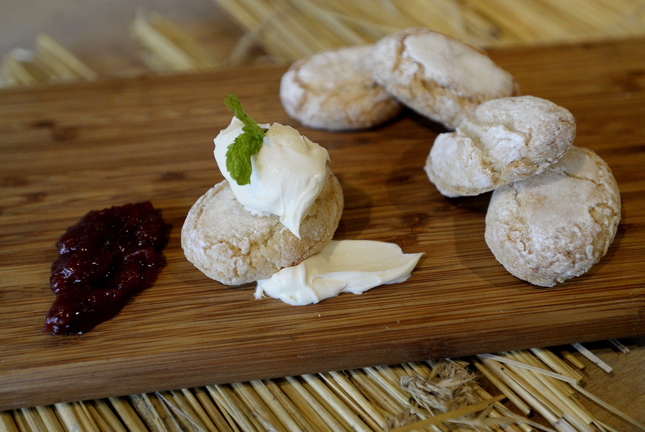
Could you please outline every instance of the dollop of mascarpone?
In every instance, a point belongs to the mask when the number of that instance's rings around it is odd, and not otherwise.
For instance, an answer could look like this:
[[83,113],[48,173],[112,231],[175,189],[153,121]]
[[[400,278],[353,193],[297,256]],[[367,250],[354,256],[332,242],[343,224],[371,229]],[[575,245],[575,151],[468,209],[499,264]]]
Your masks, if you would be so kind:
[[326,149],[308,139],[291,127],[277,123],[259,125],[267,130],[260,151],[251,157],[252,171],[249,184],[241,186],[232,178],[226,168],[226,153],[229,145],[233,143],[236,137],[243,133],[243,123],[234,116],[229,126],[220,132],[214,141],[215,145],[214,154],[220,170],[229,183],[236,198],[251,213],[259,215],[277,215],[283,225],[298,237],[301,223],[323,187],[326,177],[326,164],[330,157]]
[[398,245],[384,242],[363,240],[332,240],[320,253],[305,260],[296,266],[284,268],[268,279],[258,281],[254,297],[258,299],[267,295],[292,305],[304,305],[316,303],[344,292],[360,294],[378,285],[398,283],[407,280],[423,253],[404,254]]

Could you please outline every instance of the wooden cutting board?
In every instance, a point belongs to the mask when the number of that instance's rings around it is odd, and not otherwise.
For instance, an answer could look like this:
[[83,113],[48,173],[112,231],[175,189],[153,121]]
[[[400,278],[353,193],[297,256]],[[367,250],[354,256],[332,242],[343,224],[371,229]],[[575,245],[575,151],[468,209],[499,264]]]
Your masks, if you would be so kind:
[[[613,168],[623,198],[623,218],[616,238],[606,257],[586,275],[551,289],[536,288],[509,275],[494,258],[484,242],[484,217],[490,195],[457,199],[444,199],[428,181],[421,167],[440,127],[409,112],[380,129],[348,133],[330,133],[302,128],[285,114],[277,96],[283,67],[267,67],[24,89],[0,91],[0,176],[0,409],[361,367],[645,334],[645,39],[574,46],[520,48],[495,51],[490,55],[517,78],[524,93],[547,98],[571,110],[579,124],[576,145],[594,149]],[[193,201],[222,178],[212,156],[212,140],[232,117],[221,101],[231,92],[237,93],[246,109],[257,121],[290,124],[330,151],[332,168],[343,185],[346,205],[336,238],[372,239],[399,243],[405,252],[425,252],[411,279],[401,284],[377,288],[360,296],[346,294],[312,306],[292,307],[273,299],[253,300],[254,285],[230,288],[209,280],[185,260],[180,246],[180,228]],[[173,226],[166,253],[168,264],[155,285],[133,299],[118,316],[84,335],[56,337],[40,333],[44,318],[54,297],[48,286],[49,266],[56,256],[55,240],[88,210],[149,199]]]

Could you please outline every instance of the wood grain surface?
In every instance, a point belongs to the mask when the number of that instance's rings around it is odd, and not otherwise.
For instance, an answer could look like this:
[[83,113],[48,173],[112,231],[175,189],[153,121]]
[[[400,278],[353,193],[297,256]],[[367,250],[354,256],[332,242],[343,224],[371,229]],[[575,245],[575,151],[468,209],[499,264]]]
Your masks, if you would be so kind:
[[[512,277],[495,260],[484,241],[484,217],[490,195],[456,199],[444,199],[428,181],[421,167],[440,127],[408,112],[386,126],[374,130],[348,133],[329,133],[300,127],[285,114],[277,97],[282,67],[268,67],[13,90],[0,91],[0,337],[0,410],[42,404],[384,364],[632,336],[645,334],[645,121],[645,39],[584,45],[509,49],[490,52],[494,60],[517,77],[523,93],[547,98],[571,110],[579,124],[576,145],[594,149],[612,168],[621,190],[624,214],[616,239],[605,257],[588,274],[550,289],[537,288]],[[348,294],[312,306],[292,307],[273,299],[253,300],[253,284],[233,289],[209,280],[184,259],[180,246],[180,228],[193,201],[222,178],[212,156],[212,140],[232,117],[221,101],[231,92],[237,93],[246,109],[257,121],[290,124],[330,151],[332,168],[341,181],[347,202],[336,238],[372,239],[399,243],[405,252],[425,252],[411,279],[401,284],[378,288],[359,296]],[[166,254],[168,264],[155,285],[134,298],[116,318],[81,336],[53,337],[40,332],[53,296],[48,286],[49,267],[56,256],[55,240],[89,210],[149,199],[173,226]]]

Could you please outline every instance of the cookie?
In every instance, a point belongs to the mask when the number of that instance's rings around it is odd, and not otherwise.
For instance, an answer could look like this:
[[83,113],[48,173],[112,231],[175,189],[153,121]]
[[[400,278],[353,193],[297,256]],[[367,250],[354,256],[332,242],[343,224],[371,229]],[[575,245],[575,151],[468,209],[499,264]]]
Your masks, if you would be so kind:
[[368,58],[371,52],[371,46],[355,46],[320,53],[294,62],[282,77],[280,85],[280,98],[283,106],[288,115],[309,128],[335,131],[354,130],[371,128],[395,117],[403,107],[396,101],[380,86],[375,83],[371,73]]
[[300,240],[281,223],[278,216],[260,216],[251,214],[238,202],[226,180],[218,183],[197,200],[188,213],[182,229],[181,242],[186,258],[207,276],[226,285],[238,285],[268,278],[283,267],[296,265],[308,257],[317,253],[331,240],[338,225],[343,210],[343,193],[337,178],[328,170],[325,185],[300,226]]
[[492,195],[486,218],[485,241],[497,260],[512,274],[518,278],[539,286],[549,287],[585,273],[605,255],[616,234],[621,212],[621,202],[617,183],[608,165],[596,154],[588,149],[574,146],[556,163],[547,168],[543,173],[497,189]]
[[425,170],[429,179],[443,195],[450,197],[478,195],[539,173],[558,160],[572,145],[576,132],[575,118],[568,110],[550,101],[532,96],[517,96],[487,101],[478,106],[470,117],[464,119],[454,132],[438,134],[426,161]]
[[517,86],[512,76],[498,66],[483,52],[456,39],[421,27],[403,30],[385,37],[375,43],[371,57],[372,63],[372,73],[375,81],[401,102],[415,111],[433,120],[441,123],[448,128],[453,129],[480,104],[485,101],[517,94]]

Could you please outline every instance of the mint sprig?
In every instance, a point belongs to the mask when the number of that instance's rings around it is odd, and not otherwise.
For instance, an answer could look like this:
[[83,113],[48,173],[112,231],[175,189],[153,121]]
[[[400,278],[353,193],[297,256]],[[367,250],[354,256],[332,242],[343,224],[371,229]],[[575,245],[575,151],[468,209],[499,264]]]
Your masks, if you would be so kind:
[[233,143],[228,146],[226,154],[226,169],[234,180],[240,185],[245,185],[250,184],[250,178],[252,171],[251,157],[257,153],[262,146],[265,133],[265,129],[261,128],[254,120],[245,113],[238,98],[235,94],[231,94],[224,101],[225,104],[244,125],[242,129],[243,133],[236,138]]

